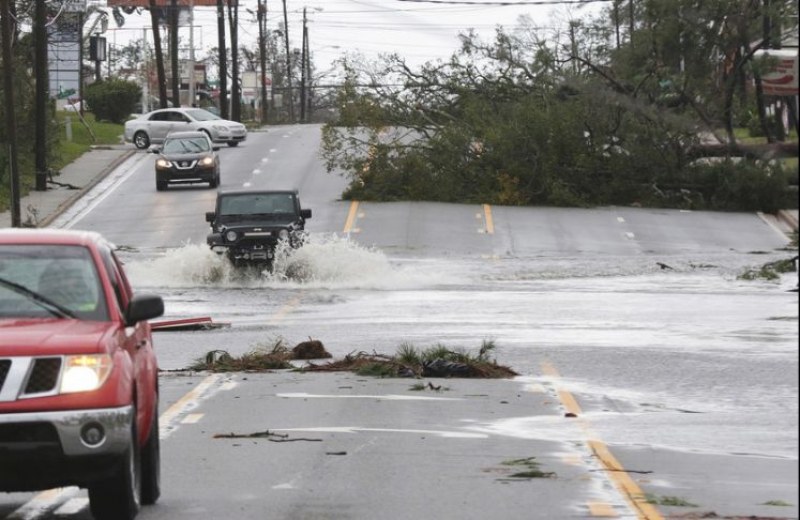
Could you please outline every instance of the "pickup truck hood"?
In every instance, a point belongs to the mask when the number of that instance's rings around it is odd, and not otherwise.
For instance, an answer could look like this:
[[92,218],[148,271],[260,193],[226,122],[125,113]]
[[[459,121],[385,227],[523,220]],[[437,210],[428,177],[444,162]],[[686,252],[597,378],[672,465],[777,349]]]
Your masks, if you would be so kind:
[[70,354],[100,352],[108,342],[104,340],[119,328],[115,322],[97,322],[69,319],[16,319],[0,319],[0,357],[13,356],[34,356],[54,354]]

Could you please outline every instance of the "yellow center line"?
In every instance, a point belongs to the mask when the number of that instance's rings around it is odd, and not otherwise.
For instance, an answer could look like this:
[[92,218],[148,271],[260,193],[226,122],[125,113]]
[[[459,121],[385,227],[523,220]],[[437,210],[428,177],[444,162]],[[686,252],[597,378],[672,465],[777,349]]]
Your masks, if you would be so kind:
[[359,203],[358,201],[352,201],[350,207],[347,218],[344,228],[344,233],[350,233],[352,229],[356,219]]
[[[589,439],[587,443],[592,452],[599,460],[607,471],[608,477],[615,485],[629,505],[635,510],[640,520],[663,520],[663,517],[655,507],[647,502],[643,491],[627,472],[619,461],[615,458],[606,444],[599,440]],[[568,412],[581,416],[581,410],[574,396],[568,391],[558,390],[559,399]],[[543,374],[549,377],[556,378],[561,377],[558,371],[550,362],[541,362],[540,367]],[[581,417],[581,426],[588,435],[590,435],[587,422]],[[603,514],[597,514],[593,516],[608,516]]]
[[483,209],[485,218],[486,228],[486,234],[494,234],[494,228],[491,205],[487,204],[483,204]]
[[278,323],[282,320],[292,311],[298,306],[302,299],[302,295],[295,296],[281,307],[269,320],[270,324],[274,325]]
[[593,517],[618,517],[612,506],[609,504],[598,502],[590,502],[588,505],[590,513]]

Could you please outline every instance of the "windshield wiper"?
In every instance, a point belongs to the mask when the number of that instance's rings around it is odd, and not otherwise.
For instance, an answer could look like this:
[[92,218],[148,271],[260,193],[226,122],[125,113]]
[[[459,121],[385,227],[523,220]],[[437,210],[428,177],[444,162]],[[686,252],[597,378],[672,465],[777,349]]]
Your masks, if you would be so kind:
[[0,277],[0,285],[4,286],[36,303],[43,308],[55,316],[61,318],[70,318],[75,319],[77,318],[73,312],[61,305],[38,293],[22,285]]

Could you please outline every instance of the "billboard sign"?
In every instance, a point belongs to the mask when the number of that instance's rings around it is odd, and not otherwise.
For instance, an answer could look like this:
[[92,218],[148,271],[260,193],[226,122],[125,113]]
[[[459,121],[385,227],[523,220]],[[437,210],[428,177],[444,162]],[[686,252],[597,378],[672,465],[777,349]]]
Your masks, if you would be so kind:
[[64,14],[58,18],[57,22],[47,27],[48,35],[48,62],[49,92],[52,97],[60,97],[69,92],[80,92],[80,62],[81,14],[71,12]]

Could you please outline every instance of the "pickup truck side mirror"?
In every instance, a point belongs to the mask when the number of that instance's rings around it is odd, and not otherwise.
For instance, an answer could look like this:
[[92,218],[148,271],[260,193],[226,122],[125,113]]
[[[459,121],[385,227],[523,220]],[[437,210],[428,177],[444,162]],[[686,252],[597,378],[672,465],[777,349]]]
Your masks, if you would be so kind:
[[310,219],[312,216],[312,210],[310,209],[301,209],[300,214],[301,217],[305,219]]
[[132,326],[141,321],[147,320],[161,316],[164,312],[164,305],[163,300],[160,296],[145,294],[143,295],[134,295],[130,301],[127,309],[125,313],[125,322],[127,326]]
[[215,216],[215,212],[206,212],[205,217],[206,222],[208,222],[210,223],[214,221],[216,214]]

